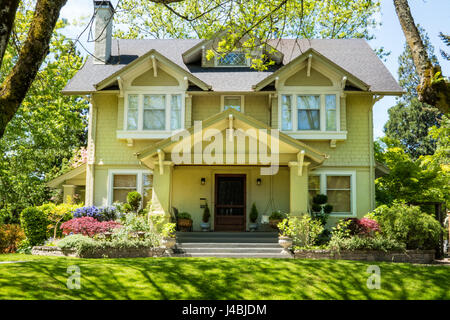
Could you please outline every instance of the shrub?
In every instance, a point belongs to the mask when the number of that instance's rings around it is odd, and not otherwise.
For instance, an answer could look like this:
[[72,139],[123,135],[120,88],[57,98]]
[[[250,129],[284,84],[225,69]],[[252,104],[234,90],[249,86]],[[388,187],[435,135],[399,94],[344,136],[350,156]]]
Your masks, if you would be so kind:
[[333,235],[330,241],[328,246],[330,250],[338,252],[342,250],[375,250],[386,251],[402,251],[405,249],[405,245],[397,240],[386,237],[379,234],[373,237],[362,237],[357,235],[349,237],[341,237]]
[[203,213],[202,220],[205,224],[206,223],[208,222],[211,215],[210,212],[208,205],[206,203]]
[[381,232],[380,226],[375,220],[367,218],[357,219],[359,218],[346,218],[343,223],[340,224],[341,228],[347,228],[349,232],[348,233],[349,236],[358,235],[369,236],[373,236],[377,233]]
[[286,215],[282,213],[280,212],[282,211],[274,211],[274,213],[273,211],[269,217],[269,220],[279,220],[284,219]]
[[121,216],[119,210],[114,206],[101,207],[91,206],[83,207],[78,208],[74,211],[73,216],[75,218],[87,217],[91,217],[99,221],[111,221],[115,220]]
[[129,192],[127,195],[127,202],[131,207],[132,211],[137,213],[139,209],[141,203],[142,197],[138,192],[134,191],[133,192]]
[[47,238],[47,229],[49,222],[45,213],[41,210],[35,207],[30,207],[25,209],[21,212],[20,219],[21,225],[26,236],[29,241],[30,246],[42,245]]
[[91,217],[83,217],[81,218],[75,218],[70,220],[66,222],[61,225],[61,229],[63,230],[63,234],[67,235],[71,233],[76,234],[81,234],[89,236],[93,236],[97,234],[107,232],[112,230],[120,226],[120,223],[113,221],[105,221],[101,222]]
[[187,212],[182,212],[178,214],[178,219],[185,219],[192,220],[191,215]]
[[283,219],[284,220],[277,225],[280,231],[280,235],[289,237],[293,239],[293,245],[297,248],[307,248],[313,246],[324,229],[320,222],[314,219],[307,215],[303,215],[299,217],[293,216]]
[[321,194],[317,194],[317,195],[313,197],[312,204],[312,212],[311,216],[315,219],[319,221],[324,226],[325,226],[328,220],[329,215],[332,211],[334,206],[327,204],[328,199],[327,195]]
[[62,204],[56,205],[53,203],[47,203],[36,208],[42,211],[48,220],[47,233],[47,238],[50,237],[56,238],[57,236],[61,237],[62,235],[61,229],[59,227],[60,224],[65,222],[73,218],[74,211],[81,206],[77,205],[71,204]]
[[249,216],[250,220],[252,223],[256,223],[258,216],[258,211],[254,202],[252,205],[251,211]]
[[19,225],[13,224],[6,224],[0,226],[0,253],[12,253],[16,251],[20,243],[25,239],[25,235],[23,231]]
[[167,223],[162,227],[162,231],[161,234],[163,237],[167,237],[174,238],[176,237],[176,224],[174,223]]
[[442,230],[440,224],[435,218],[428,214],[421,211],[419,207],[415,206],[410,206],[403,203],[395,203],[391,207],[384,205],[376,208],[371,215],[379,224],[383,234],[404,244],[407,249],[434,249],[438,243],[440,234]]
[[79,252],[84,247],[88,247],[95,246],[95,240],[87,236],[80,234],[76,234],[68,236],[67,236],[60,240],[56,245],[62,249],[75,249]]

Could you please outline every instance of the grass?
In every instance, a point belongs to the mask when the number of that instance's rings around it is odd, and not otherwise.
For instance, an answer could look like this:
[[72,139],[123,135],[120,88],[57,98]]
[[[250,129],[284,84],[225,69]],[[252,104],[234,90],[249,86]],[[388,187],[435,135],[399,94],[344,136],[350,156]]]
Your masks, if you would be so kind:
[[[450,299],[450,266],[426,266],[391,263],[366,263],[350,261],[254,259],[179,258],[92,259],[85,259],[8,254],[0,256],[0,261],[28,261],[14,263],[0,264],[0,299],[440,299]],[[67,276],[67,266],[76,265],[81,268],[81,289],[69,290],[66,286]],[[381,289],[368,289],[366,283],[369,276],[367,269],[370,264],[377,264],[381,270]]]

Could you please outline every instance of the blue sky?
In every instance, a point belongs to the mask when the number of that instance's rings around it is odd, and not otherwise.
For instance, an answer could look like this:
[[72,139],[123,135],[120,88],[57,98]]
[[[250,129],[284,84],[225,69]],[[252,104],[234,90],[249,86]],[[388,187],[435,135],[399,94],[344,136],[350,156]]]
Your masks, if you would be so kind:
[[[421,25],[427,31],[434,46],[444,75],[450,76],[450,62],[444,60],[438,52],[440,48],[445,48],[442,42],[438,37],[439,31],[450,35],[450,0],[410,0],[409,2],[414,19],[416,23]],[[383,25],[374,32],[376,38],[368,43],[374,48],[378,48],[382,46],[392,53],[387,58],[385,65],[397,80],[398,58],[403,51],[405,40],[404,36],[394,9],[393,0],[381,0],[381,14],[380,19]],[[89,17],[93,11],[93,4],[92,0],[69,0],[61,12],[61,17],[66,18],[71,22],[75,19],[79,21],[83,17]],[[385,97],[374,105],[374,138],[383,136],[383,127],[388,118],[387,110],[396,103],[394,97]],[[67,28],[66,34],[74,39],[80,32],[82,26],[73,27]],[[92,50],[92,42],[85,45],[88,50]],[[86,38],[82,36],[81,41],[85,42]],[[112,0],[114,6],[118,0]],[[446,51],[450,51],[447,47]]]

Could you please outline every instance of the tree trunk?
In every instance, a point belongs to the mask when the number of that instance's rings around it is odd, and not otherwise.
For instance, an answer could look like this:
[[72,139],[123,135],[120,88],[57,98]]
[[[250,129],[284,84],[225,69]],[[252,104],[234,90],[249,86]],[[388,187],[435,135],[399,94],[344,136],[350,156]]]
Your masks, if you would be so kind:
[[8,45],[17,9],[19,4],[19,0],[0,0],[0,66],[1,66],[4,54]]
[[[38,0],[36,4],[35,11],[26,40],[20,50],[18,61],[5,79],[0,88],[0,139],[3,135],[7,124],[13,117],[26,95],[41,65],[49,50],[49,45],[53,31],[59,16],[60,10],[67,0]],[[15,2],[0,0],[0,3],[5,2]],[[0,11],[4,8],[0,7]]]
[[421,80],[417,89],[419,98],[420,101],[437,107],[441,112],[446,113],[449,111],[450,99],[450,83],[446,81],[441,72],[440,66],[432,64],[427,54],[426,50],[412,16],[410,10],[407,0],[394,0],[395,9],[408,45],[411,51],[415,67]]

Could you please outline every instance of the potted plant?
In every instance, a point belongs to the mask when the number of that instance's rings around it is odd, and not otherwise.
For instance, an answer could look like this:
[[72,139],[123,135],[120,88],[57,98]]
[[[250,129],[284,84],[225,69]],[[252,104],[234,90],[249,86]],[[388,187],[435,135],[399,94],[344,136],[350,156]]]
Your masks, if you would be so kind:
[[280,210],[272,212],[272,213],[269,218],[269,225],[274,229],[278,229],[277,225],[282,221],[285,216],[285,215],[282,214]]
[[258,220],[258,212],[255,203],[253,203],[252,206],[249,218],[250,218],[250,222],[249,227],[250,231],[256,231],[256,230],[258,227],[257,218]]
[[175,223],[166,223],[162,228],[161,233],[162,237],[161,241],[161,245],[166,248],[167,251],[171,250],[176,244],[176,227]]
[[278,241],[280,245],[283,249],[281,252],[283,254],[291,254],[288,248],[292,246],[293,242],[293,229],[291,226],[290,219],[286,218],[279,222],[277,226],[279,231],[279,236]]
[[177,218],[178,225],[182,231],[190,231],[192,227],[192,220],[191,215],[187,212],[182,212],[178,214],[178,220]]
[[210,215],[210,211],[208,205],[206,204],[203,212],[202,221],[200,225],[203,232],[204,231],[209,231],[210,229],[210,221],[209,223]]

